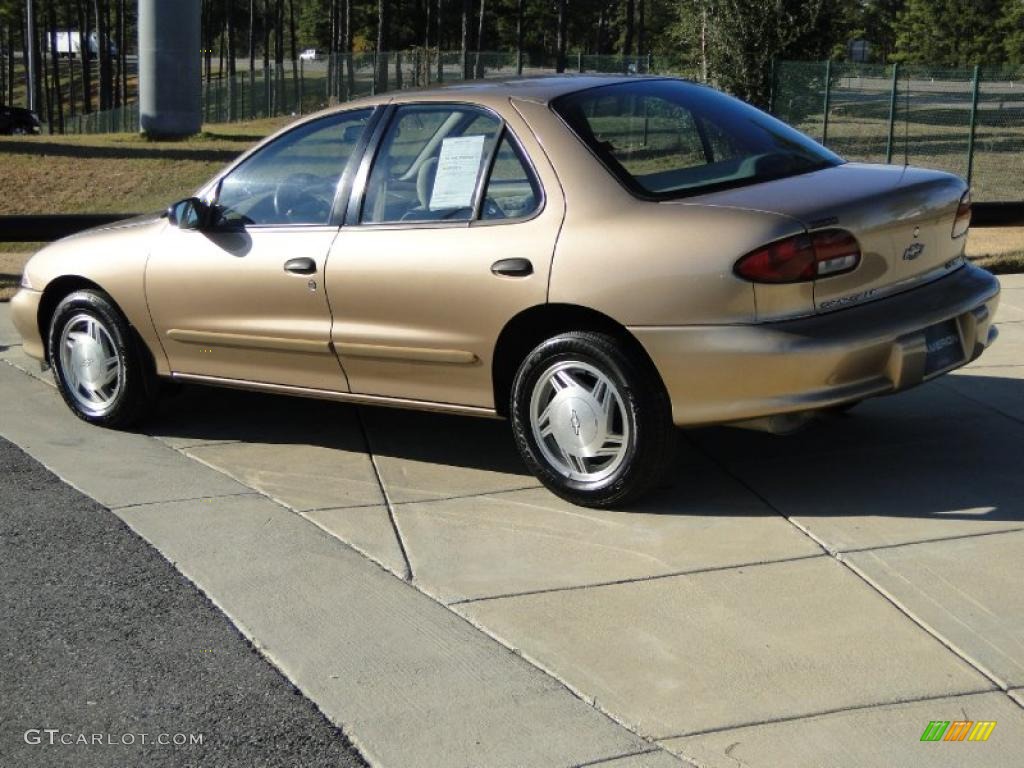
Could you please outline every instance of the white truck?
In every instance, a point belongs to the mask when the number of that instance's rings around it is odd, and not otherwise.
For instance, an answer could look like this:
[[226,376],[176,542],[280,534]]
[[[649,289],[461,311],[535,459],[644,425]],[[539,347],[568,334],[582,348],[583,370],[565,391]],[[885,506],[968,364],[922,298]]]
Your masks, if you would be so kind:
[[[77,31],[57,31],[56,36],[57,51],[59,55],[74,58],[82,53],[82,34]],[[86,39],[90,55],[94,57],[99,55],[100,46],[97,32],[93,31],[89,33]],[[117,56],[117,47],[112,41],[108,39],[108,51],[110,56]]]

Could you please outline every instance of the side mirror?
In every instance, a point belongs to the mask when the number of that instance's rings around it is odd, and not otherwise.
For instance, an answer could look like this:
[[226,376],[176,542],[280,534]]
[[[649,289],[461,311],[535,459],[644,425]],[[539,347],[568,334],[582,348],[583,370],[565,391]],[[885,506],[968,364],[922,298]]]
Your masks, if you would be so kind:
[[173,204],[167,210],[167,217],[172,224],[183,230],[202,230],[210,228],[212,224],[214,207],[198,198],[192,197]]

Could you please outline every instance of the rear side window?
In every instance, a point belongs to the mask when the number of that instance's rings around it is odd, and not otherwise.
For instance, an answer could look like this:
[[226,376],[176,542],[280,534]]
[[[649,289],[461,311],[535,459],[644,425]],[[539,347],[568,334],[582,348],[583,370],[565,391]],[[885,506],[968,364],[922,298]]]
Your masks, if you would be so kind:
[[500,143],[486,188],[481,214],[482,220],[493,220],[521,218],[531,215],[539,208],[541,195],[539,187],[520,150],[506,133]]
[[840,164],[843,160],[809,138],[763,112],[711,88],[677,80],[636,80],[572,93],[555,100],[552,107],[613,174],[637,195],[657,199],[667,199],[805,173]]

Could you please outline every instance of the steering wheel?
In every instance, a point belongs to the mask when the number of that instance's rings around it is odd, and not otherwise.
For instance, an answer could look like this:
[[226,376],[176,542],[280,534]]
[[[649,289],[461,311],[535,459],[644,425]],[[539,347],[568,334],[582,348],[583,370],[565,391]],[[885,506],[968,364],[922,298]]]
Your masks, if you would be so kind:
[[288,222],[307,223],[326,222],[330,214],[331,203],[318,195],[313,191],[320,188],[322,192],[325,185],[323,178],[311,173],[296,173],[285,178],[277,184],[273,197],[273,206],[277,219]]

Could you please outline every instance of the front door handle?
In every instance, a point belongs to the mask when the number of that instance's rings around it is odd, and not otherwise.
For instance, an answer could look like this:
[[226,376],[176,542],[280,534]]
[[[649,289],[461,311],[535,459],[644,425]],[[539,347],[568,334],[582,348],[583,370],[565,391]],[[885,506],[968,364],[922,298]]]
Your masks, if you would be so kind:
[[304,257],[300,257],[290,259],[284,263],[284,271],[295,274],[305,275],[314,274],[316,271],[316,263],[312,258]]
[[532,264],[528,259],[522,258],[510,258],[497,261],[491,267],[492,273],[499,276],[518,277],[523,277],[528,276],[533,273],[533,268]]

